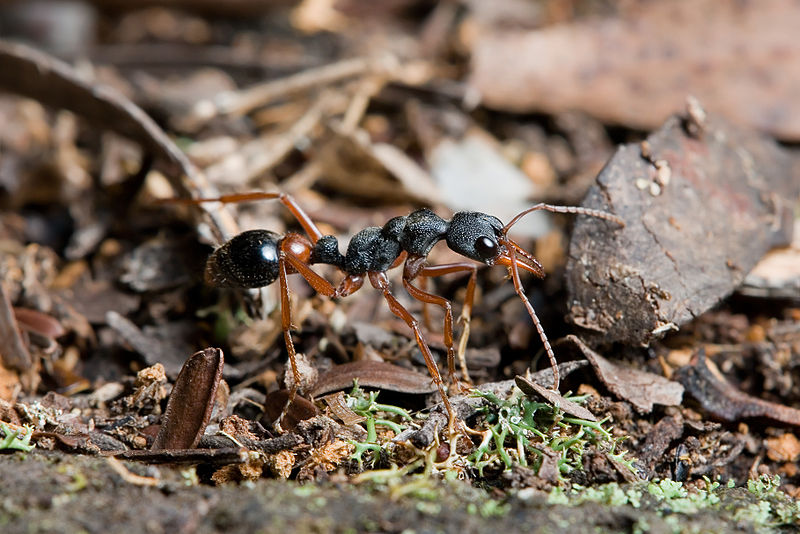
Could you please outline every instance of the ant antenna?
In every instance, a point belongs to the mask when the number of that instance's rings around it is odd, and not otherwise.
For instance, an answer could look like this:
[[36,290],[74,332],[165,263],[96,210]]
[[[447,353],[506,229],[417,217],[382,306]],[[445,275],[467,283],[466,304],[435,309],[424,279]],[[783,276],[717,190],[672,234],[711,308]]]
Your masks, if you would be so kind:
[[539,335],[551,364],[554,384],[553,389],[558,391],[560,383],[560,374],[554,352],[538,317],[523,288],[519,274],[518,253],[526,259],[525,263],[532,263],[537,266],[543,277],[544,272],[538,261],[515,242],[504,236],[522,217],[534,211],[543,210],[557,213],[586,215],[614,222],[624,227],[625,223],[620,217],[604,211],[581,207],[561,206],[539,203],[519,213],[507,224],[503,228],[504,240],[508,253],[508,266],[512,279],[515,291],[523,303]]

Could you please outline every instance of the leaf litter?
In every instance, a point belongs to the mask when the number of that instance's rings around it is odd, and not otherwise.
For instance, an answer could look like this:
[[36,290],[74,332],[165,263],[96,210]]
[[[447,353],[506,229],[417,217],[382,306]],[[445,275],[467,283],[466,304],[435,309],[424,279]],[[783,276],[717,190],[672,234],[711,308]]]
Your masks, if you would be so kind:
[[[463,20],[441,5],[430,14],[426,56],[406,39],[385,40],[373,34],[352,35],[329,18],[330,38],[349,42],[352,57],[317,48],[313,37],[292,34],[278,65],[265,40],[259,57],[235,40],[218,49],[215,79],[183,101],[148,102],[147,98],[189,79],[186,59],[150,58],[142,69],[173,68],[177,78],[138,77],[123,61],[95,79],[37,50],[5,42],[0,50],[5,72],[2,88],[28,98],[2,95],[3,253],[5,311],[0,318],[12,350],[3,349],[0,388],[5,439],[28,424],[35,454],[45,449],[191,467],[204,485],[281,476],[307,482],[387,480],[397,495],[410,491],[420,473],[457,476],[504,493],[670,478],[689,482],[718,477],[742,483],[761,474],[780,474],[785,492],[798,491],[790,415],[800,402],[795,357],[799,350],[797,294],[784,282],[780,293],[736,291],[748,271],[771,247],[791,241],[790,215],[797,198],[793,150],[704,112],[704,107],[727,115],[707,93],[658,131],[620,150],[589,190],[590,181],[620,135],[603,120],[642,129],[643,123],[579,104],[594,117],[543,107],[553,118],[490,113],[466,86],[465,38],[476,20],[502,31],[502,20],[469,6]],[[451,388],[452,404],[466,427],[449,435],[446,414],[436,402],[412,335],[394,322],[377,295],[366,293],[332,303],[292,277],[296,344],[320,379],[309,390],[315,398],[297,397],[288,433],[279,434],[270,426],[288,398],[283,381],[285,355],[272,288],[252,293],[214,292],[200,284],[206,251],[241,227],[266,226],[282,232],[295,226],[278,206],[200,204],[199,210],[154,199],[280,189],[292,193],[326,232],[344,236],[425,205],[444,215],[464,207],[458,197],[470,184],[481,198],[473,209],[497,210],[517,202],[577,203],[609,209],[627,221],[620,238],[595,221],[576,220],[570,252],[564,253],[568,228],[560,217],[545,214],[532,234],[549,277],[525,285],[552,339],[570,332],[581,353],[558,350],[565,384],[553,393],[550,369],[537,370],[538,335],[498,269],[481,270],[467,354],[485,355],[483,368],[470,369],[478,390]],[[626,254],[637,260],[661,254],[661,263],[638,268],[640,300],[615,308],[615,298],[597,302],[599,281],[631,289],[631,268],[606,276],[575,273]],[[212,28],[216,19],[146,9],[106,16],[121,36],[131,20],[158,36],[168,18],[176,28]],[[440,356],[444,348],[438,310],[414,309]],[[338,15],[382,21],[389,36],[409,31],[374,13],[352,4]],[[724,274],[711,283],[696,262],[682,263],[688,249],[701,251]],[[460,310],[466,281],[453,277],[434,286]],[[488,89],[514,88],[512,76],[479,80],[485,102],[499,107]],[[678,188],[721,201],[707,210],[670,194]],[[513,191],[481,176],[484,167],[514,176]],[[131,483],[162,484],[152,477],[138,478],[136,465],[114,470]],[[701,228],[724,228],[704,241],[671,238],[682,228],[697,238]],[[750,118],[744,122],[788,138],[792,129]],[[705,351],[727,378],[725,382],[702,362],[685,358]],[[647,98],[676,114],[683,104],[648,93]],[[104,50],[136,54],[136,37]],[[434,265],[458,260],[436,247],[428,258]],[[611,246],[619,247],[587,259],[579,247]],[[44,188],[39,198],[22,186],[28,179]],[[261,73],[254,78],[236,59],[243,58]],[[617,189],[634,193],[631,203],[615,197]],[[139,145],[130,151],[109,131]],[[381,336],[351,326],[363,320]],[[725,175],[727,190],[707,188]],[[615,323],[626,325],[623,334],[607,334]],[[412,9],[401,20],[421,23]],[[581,329],[563,323],[566,310]],[[462,164],[479,153],[481,166]],[[568,281],[566,299],[560,276],[566,269]],[[257,325],[264,335],[244,335]],[[153,113],[161,127],[133,102]],[[680,380],[690,395],[682,400]]]

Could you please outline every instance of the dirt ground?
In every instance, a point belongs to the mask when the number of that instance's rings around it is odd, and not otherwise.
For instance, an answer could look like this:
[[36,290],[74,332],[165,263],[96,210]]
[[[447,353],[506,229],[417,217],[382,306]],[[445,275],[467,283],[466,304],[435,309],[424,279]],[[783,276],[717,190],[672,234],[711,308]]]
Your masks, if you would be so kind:
[[466,1],[239,0],[4,2],[0,11],[0,532],[179,532],[488,532],[792,532],[800,520],[800,224],[798,217],[800,115],[791,83],[800,70],[796,6],[783,0],[744,4],[538,0]]

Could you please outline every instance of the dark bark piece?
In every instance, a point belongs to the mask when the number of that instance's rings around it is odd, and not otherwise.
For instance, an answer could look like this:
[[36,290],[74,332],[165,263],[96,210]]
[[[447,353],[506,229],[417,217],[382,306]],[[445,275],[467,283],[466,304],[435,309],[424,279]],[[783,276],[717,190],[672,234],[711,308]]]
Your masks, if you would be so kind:
[[[281,423],[284,428],[290,431],[294,431],[300,422],[314,417],[318,415],[319,411],[313,403],[299,395],[295,395]],[[264,402],[264,414],[260,422],[270,428],[283,411],[289,398],[289,391],[284,389],[268,393]]]
[[546,388],[533,381],[521,376],[517,376],[514,381],[518,387],[529,396],[539,397],[559,408],[564,412],[573,416],[590,421],[596,422],[598,419],[587,409],[574,402],[569,400],[562,396],[557,392]]
[[638,452],[638,459],[647,469],[652,474],[656,463],[663,460],[663,456],[667,451],[671,444],[683,436],[684,432],[684,424],[683,417],[679,415],[673,415],[675,416],[665,417],[655,424],[645,437],[645,443]]
[[625,228],[595,218],[578,217],[572,237],[567,268],[568,305],[571,321],[587,330],[581,337],[592,342],[645,344],[706,311],[734,290],[763,255],[772,247],[790,242],[792,210],[798,198],[800,165],[772,140],[714,119],[702,117],[702,110],[694,109],[694,117],[674,117],[644,142],[622,146],[598,177],[583,203],[585,207],[607,210],[625,219]]
[[0,282],[0,337],[3,341],[0,350],[0,362],[6,367],[19,371],[27,371],[32,365],[32,360],[19,328],[13,307],[10,301],[6,290],[4,284]]
[[240,444],[248,449],[262,452],[266,454],[274,454],[284,450],[288,450],[305,443],[303,436],[293,433],[288,433],[277,437],[268,439],[255,440],[244,438],[237,439],[238,444],[225,435],[204,435],[197,446],[201,448],[218,449],[232,448]]
[[654,404],[669,406],[681,405],[684,389],[679,383],[653,373],[620,366],[609,361],[583,343],[577,336],[570,335],[566,338],[573,342],[590,362],[598,377],[609,390],[618,397],[631,403],[639,413],[651,413]]
[[194,354],[187,360],[179,374],[171,393],[159,432],[151,448],[153,451],[167,449],[191,449],[195,447],[202,436],[212,412],[217,388],[222,375],[224,360],[222,350],[214,348],[207,348]]
[[355,379],[360,386],[370,387],[410,394],[428,394],[437,390],[429,376],[389,363],[367,360],[363,360],[334,366],[328,371],[320,376],[311,394],[315,397],[339,390],[352,388]]
[[772,421],[800,427],[800,410],[760,399],[749,395],[737,389],[724,379],[716,368],[711,369],[705,355],[705,351],[701,349],[693,358],[690,365],[679,368],[675,373],[676,379],[682,383],[689,394],[696,399],[705,410],[714,416],[725,421],[738,421],[748,418],[764,418]]
[[[87,80],[69,65],[47,54],[24,45],[0,40],[0,89],[31,98],[51,107],[68,109],[102,128],[111,130],[138,143],[148,151],[156,156],[165,167],[166,175],[176,189],[186,196],[211,197],[216,196],[205,177],[167,135],[145,112],[126,97],[112,88],[92,80]],[[221,242],[239,232],[236,223],[223,211],[213,209],[204,205],[200,205],[196,208],[206,213]]]

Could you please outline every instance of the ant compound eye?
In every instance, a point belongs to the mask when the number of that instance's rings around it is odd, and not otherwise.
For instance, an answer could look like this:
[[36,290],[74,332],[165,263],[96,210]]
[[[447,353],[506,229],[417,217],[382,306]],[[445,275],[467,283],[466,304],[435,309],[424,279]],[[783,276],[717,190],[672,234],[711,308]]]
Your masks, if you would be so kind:
[[480,236],[475,242],[474,246],[475,250],[482,259],[491,259],[498,255],[498,247],[497,243],[488,237],[484,236]]

